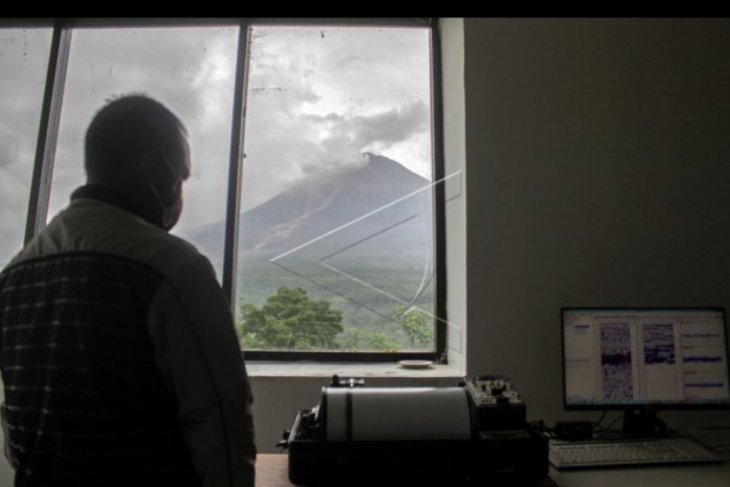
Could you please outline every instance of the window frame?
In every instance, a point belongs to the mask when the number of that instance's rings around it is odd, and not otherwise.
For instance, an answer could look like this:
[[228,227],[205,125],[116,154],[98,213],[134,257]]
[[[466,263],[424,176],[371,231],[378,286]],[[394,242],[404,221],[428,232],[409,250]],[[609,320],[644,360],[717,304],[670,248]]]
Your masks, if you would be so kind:
[[427,359],[446,364],[446,261],[444,173],[442,106],[441,58],[438,20],[429,18],[397,19],[368,18],[358,19],[338,18],[322,19],[267,18],[233,19],[208,18],[204,19],[90,19],[0,19],[0,28],[13,27],[49,27],[53,28],[31,183],[25,232],[26,245],[45,226],[50,195],[53,168],[72,34],[75,29],[96,28],[235,26],[239,27],[234,83],[226,206],[222,280],[221,286],[235,317],[238,238],[241,200],[240,192],[243,176],[243,157],[246,97],[248,74],[248,48],[252,26],[271,25],[302,26],[429,27],[431,42],[431,85],[434,233],[435,301],[434,305],[435,347],[433,351],[419,352],[366,352],[254,350],[244,351],[247,360],[282,361],[306,360],[328,362],[392,362],[404,359]]

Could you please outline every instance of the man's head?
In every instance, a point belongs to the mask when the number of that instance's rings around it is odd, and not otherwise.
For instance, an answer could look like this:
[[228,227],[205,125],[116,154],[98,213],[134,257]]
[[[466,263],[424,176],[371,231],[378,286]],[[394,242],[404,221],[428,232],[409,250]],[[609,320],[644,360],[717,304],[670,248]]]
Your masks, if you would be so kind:
[[178,221],[182,207],[182,183],[190,174],[190,159],[187,132],[181,121],[169,110],[157,101],[142,95],[132,95],[115,99],[102,108],[95,116],[87,130],[85,149],[85,166],[88,183],[104,187],[112,191],[123,192],[139,206],[143,208],[146,218],[168,230]]

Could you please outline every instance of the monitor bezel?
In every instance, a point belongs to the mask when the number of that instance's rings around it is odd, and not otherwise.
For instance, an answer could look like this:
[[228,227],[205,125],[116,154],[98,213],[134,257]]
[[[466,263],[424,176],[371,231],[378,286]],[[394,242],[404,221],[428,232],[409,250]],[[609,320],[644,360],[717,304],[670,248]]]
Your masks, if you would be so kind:
[[569,411],[595,411],[641,409],[681,410],[719,410],[730,409],[730,396],[726,402],[720,403],[671,403],[658,401],[654,402],[621,403],[591,404],[568,404],[567,398],[565,334],[565,320],[566,312],[573,311],[579,312],[584,311],[639,311],[643,312],[656,311],[704,311],[721,312],[723,321],[728,378],[730,379],[730,341],[728,325],[725,308],[718,306],[693,306],[689,307],[647,306],[607,306],[605,307],[562,307],[560,319],[562,387],[562,398],[564,410]]

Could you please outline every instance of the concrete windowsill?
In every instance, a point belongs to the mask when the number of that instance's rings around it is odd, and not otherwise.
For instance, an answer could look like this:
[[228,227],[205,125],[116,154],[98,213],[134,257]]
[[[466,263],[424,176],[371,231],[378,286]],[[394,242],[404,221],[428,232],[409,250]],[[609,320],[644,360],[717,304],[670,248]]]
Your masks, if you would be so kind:
[[285,362],[269,361],[247,361],[246,366],[249,376],[256,378],[311,377],[330,377],[335,374],[346,377],[395,378],[423,379],[444,378],[458,378],[463,377],[463,373],[457,366],[449,364],[444,365],[436,364],[427,369],[406,369],[395,363],[326,363],[306,361]]

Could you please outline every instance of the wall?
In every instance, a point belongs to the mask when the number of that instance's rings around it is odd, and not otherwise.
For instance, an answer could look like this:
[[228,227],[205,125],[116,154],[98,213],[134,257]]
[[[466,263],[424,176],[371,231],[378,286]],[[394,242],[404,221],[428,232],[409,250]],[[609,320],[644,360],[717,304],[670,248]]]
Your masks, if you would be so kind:
[[[443,26],[446,175],[462,170],[466,184],[462,196],[447,203],[449,286],[449,319],[458,326],[468,326],[465,355],[449,350],[452,361],[466,361],[467,374],[507,373],[526,398],[529,418],[550,422],[572,416],[562,411],[559,334],[561,306],[730,306],[730,227],[725,213],[730,207],[730,138],[725,135],[730,119],[730,22],[717,20],[570,20],[448,19]],[[253,380],[261,413],[257,418],[261,451],[272,451],[270,439],[289,424],[294,410],[316,404],[321,381],[261,378]],[[672,426],[730,423],[727,412],[694,414],[664,414]]]
[[[723,306],[730,309],[730,190],[730,136],[730,24],[729,20],[637,19],[607,20],[467,19],[464,26],[465,46],[467,185],[467,283],[469,336],[466,368],[470,374],[486,371],[507,373],[526,397],[529,416],[549,420],[562,417],[559,326],[561,306]],[[728,413],[702,415],[703,422],[730,424]],[[669,418],[687,424],[700,419],[700,415],[677,414]]]
[[466,361],[467,311],[466,298],[466,228],[466,161],[464,67],[464,36],[463,19],[443,19],[440,23],[440,37],[442,65],[443,128],[444,150],[444,193],[446,201],[445,216],[447,287],[447,327],[448,361],[461,370],[465,370]]

